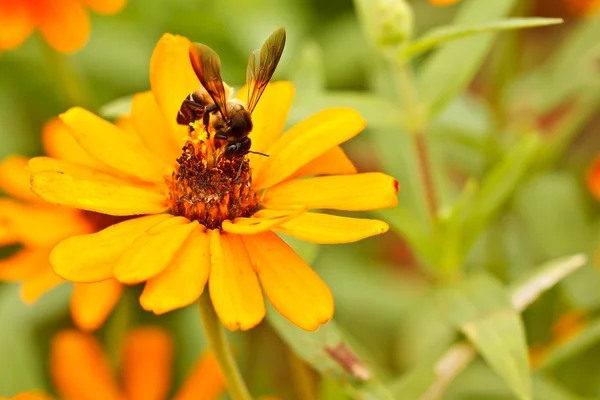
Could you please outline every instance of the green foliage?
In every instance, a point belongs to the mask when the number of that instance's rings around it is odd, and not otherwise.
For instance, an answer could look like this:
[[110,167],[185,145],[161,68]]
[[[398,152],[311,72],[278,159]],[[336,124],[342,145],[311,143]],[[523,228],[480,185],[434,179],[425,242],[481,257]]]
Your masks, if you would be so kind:
[[[353,107],[368,121],[365,132],[342,146],[361,171],[383,171],[399,181],[398,206],[361,215],[386,221],[392,232],[356,243],[326,246],[283,237],[331,288],[336,304],[335,318],[315,332],[300,331],[268,304],[266,321],[252,331],[229,334],[237,360],[253,395],[300,399],[382,399],[449,400],[479,399],[592,400],[600,390],[599,377],[593,370],[600,348],[600,274],[597,263],[600,246],[600,207],[586,186],[586,167],[600,149],[596,120],[600,106],[599,59],[600,15],[581,18],[535,6],[553,2],[504,0],[462,0],[450,8],[435,7],[425,0],[403,1],[232,0],[228,2],[156,1],[131,0],[123,12],[114,16],[93,16],[91,41],[80,53],[58,58],[34,37],[15,50],[0,54],[0,156],[42,154],[41,132],[44,122],[73,105],[84,105],[110,121],[130,112],[133,93],[149,90],[149,61],[155,42],[167,31],[210,45],[220,55],[223,78],[238,89],[243,83],[248,55],[274,28],[285,25],[289,40],[274,79],[290,79],[297,90],[287,123],[287,128],[327,107]],[[18,284],[0,284],[0,397],[41,388],[55,394],[47,366],[50,337],[61,329],[72,326],[68,314],[69,285],[61,285],[30,306],[20,301]],[[181,384],[207,345],[195,305],[159,317],[145,312],[138,305],[140,287],[128,288],[107,323],[97,332],[114,367],[119,365],[123,339],[130,328],[140,325],[159,325],[171,332],[175,345],[172,392]],[[330,352],[342,344],[372,376],[364,380]],[[553,325],[571,312],[582,316],[582,322],[564,334]],[[540,348],[543,356],[534,363],[528,363]]]

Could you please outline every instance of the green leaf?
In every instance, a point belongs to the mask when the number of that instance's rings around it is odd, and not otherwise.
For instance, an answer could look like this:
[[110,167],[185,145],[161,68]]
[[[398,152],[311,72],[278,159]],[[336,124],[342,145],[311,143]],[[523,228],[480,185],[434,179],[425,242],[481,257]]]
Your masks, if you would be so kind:
[[524,310],[539,297],[542,293],[551,288],[566,277],[585,265],[587,259],[584,254],[577,254],[575,255],[550,261],[537,268],[534,272],[510,285],[511,297],[511,302],[515,310],[520,312]]
[[465,251],[469,248],[483,230],[507,202],[531,164],[541,143],[540,139],[535,135],[526,135],[512,148],[508,150],[506,155],[483,179],[474,200],[465,223]]
[[600,19],[594,18],[580,22],[565,34],[555,50],[549,55],[549,59],[518,81],[510,91],[511,96],[507,97],[507,104],[512,108],[515,102],[519,104],[526,100],[528,108],[532,108],[539,114],[550,111],[576,96],[579,97],[582,93],[598,91],[592,84],[598,81],[597,70],[595,66],[600,50],[597,45],[597,39],[600,35]]
[[[358,356],[357,350],[350,343],[347,337],[340,330],[334,321],[330,321],[325,325],[321,326],[317,332],[307,332],[299,329],[278,313],[272,306],[268,304],[267,311],[267,320],[284,342],[288,344],[297,355],[321,374],[338,382],[340,386],[344,388],[347,393],[357,398],[370,399],[394,399],[391,393],[374,373],[373,368],[374,364],[363,357]],[[365,381],[354,375],[345,367],[334,359],[326,350],[342,345],[351,351],[360,360],[361,368],[367,368],[370,372],[371,378]]]
[[325,73],[323,55],[322,49],[316,41],[307,41],[301,49],[297,57],[297,61],[293,65],[293,69],[290,74],[291,80],[297,88],[301,88],[302,91],[311,92],[317,92],[322,91],[325,87]]
[[288,118],[287,124],[290,126],[297,123],[311,115],[326,108],[337,107],[350,107],[360,112],[363,117],[367,120],[368,127],[374,129],[384,127],[397,126],[401,120],[401,115],[399,110],[390,102],[367,93],[355,92],[339,92],[317,93],[298,90],[294,99],[293,105]]
[[534,135],[526,135],[513,148],[509,150],[504,158],[484,176],[478,190],[476,190],[473,183],[466,185],[460,200],[455,206],[450,215],[442,224],[442,233],[440,237],[440,256],[439,267],[443,270],[452,271],[460,267],[467,253],[480,235],[507,202],[531,164],[540,145],[540,139]]
[[[453,98],[467,86],[476,73],[493,43],[496,33],[488,33],[481,35],[459,39],[437,50],[425,60],[418,72],[418,80],[417,84],[419,93],[430,115],[436,114]],[[463,2],[454,23],[458,26],[468,24],[480,23],[505,17],[516,3],[516,0],[501,0],[489,1],[472,0]]]
[[[399,380],[389,386],[393,393],[402,398],[440,399],[443,392],[453,379],[458,377],[458,382],[451,386],[461,386],[463,382],[467,382],[468,390],[478,390],[473,387],[473,382],[480,382],[480,379],[467,379],[459,375],[462,370],[467,368],[467,374],[473,367],[466,367],[474,358],[473,347],[464,343],[458,343],[447,349],[445,353],[433,360],[425,355],[422,362]],[[510,285],[510,303],[515,311],[521,312],[545,291],[549,289],[585,263],[585,257],[580,254],[551,261],[536,268],[534,272]],[[541,394],[547,385],[542,387],[538,377],[534,382],[534,390],[536,394],[535,399],[546,399]],[[586,345],[594,342],[588,338],[596,334],[600,337],[600,328],[591,323]],[[499,385],[495,383],[490,386],[489,382],[480,386],[483,395],[493,393],[491,388]],[[437,333],[445,331],[443,326],[434,326]],[[424,315],[428,310],[416,310],[417,315]],[[499,304],[503,310],[505,304],[502,299]],[[494,307],[486,306],[493,313]],[[426,307],[427,303],[421,302],[421,305]],[[444,339],[438,335],[438,341]],[[504,386],[500,385],[502,389],[498,391],[504,391]],[[422,335],[432,335],[429,332]],[[450,392],[448,397],[453,398]],[[436,347],[432,342],[431,347]],[[442,316],[438,313],[438,319]]]
[[452,25],[437,27],[426,33],[403,48],[397,56],[401,61],[405,61],[430,50],[435,47],[450,41],[484,33],[503,31],[537,27],[560,24],[564,21],[559,18],[509,18],[501,20],[460,25]]
[[[515,197],[515,209],[524,224],[524,230],[528,238],[530,247],[538,259],[552,259],[579,252],[590,253],[596,246],[594,235],[595,231],[590,220],[589,213],[586,209],[586,200],[578,179],[567,173],[562,172],[543,174],[529,180],[521,187]],[[597,289],[600,284],[600,278],[592,263],[589,263],[567,279],[560,285],[571,302],[580,308],[594,308],[600,303],[600,293]]]
[[443,393],[452,380],[475,358],[476,354],[472,346],[467,343],[458,343],[447,350],[439,359],[433,362],[429,361],[420,365],[412,370],[399,380],[391,384],[390,387],[396,398],[403,399],[411,399],[430,400],[442,398]]
[[513,309],[507,291],[500,284],[490,277],[483,275],[477,275],[453,287],[440,291],[440,312],[465,335],[494,371],[501,376],[519,399],[532,399],[531,381],[529,373],[527,346],[524,330],[519,314]]
[[[64,317],[67,312],[70,285],[63,285],[45,294],[33,305],[23,303],[20,296],[20,284],[5,284],[0,292],[0,316],[4,329],[0,330],[0,353],[2,357],[0,364],[0,396],[11,397],[21,392],[33,390],[48,389],[46,378],[47,374],[47,364],[44,349],[45,343],[41,343],[37,335],[41,333],[40,328],[54,320]],[[55,333],[44,330],[45,337]]]
[[[473,362],[456,380],[451,386],[443,399],[446,400],[483,399],[506,400],[513,400],[514,398],[510,390],[489,367],[479,362]],[[558,383],[540,374],[533,374],[532,379],[534,398],[536,400],[584,400],[584,398],[577,396],[558,384]],[[590,398],[585,398],[585,400],[593,400]]]

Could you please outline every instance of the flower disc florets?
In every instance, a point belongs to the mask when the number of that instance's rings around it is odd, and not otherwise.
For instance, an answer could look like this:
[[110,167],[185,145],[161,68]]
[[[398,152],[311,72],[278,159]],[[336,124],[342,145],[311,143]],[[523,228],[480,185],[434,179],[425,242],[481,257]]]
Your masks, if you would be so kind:
[[178,164],[170,179],[166,180],[169,191],[171,210],[174,215],[183,216],[191,220],[195,220],[210,229],[220,229],[223,221],[228,220],[233,220],[238,217],[249,217],[257,211],[260,205],[258,194],[252,190],[251,177],[251,170],[248,160],[244,157],[225,158],[221,149],[216,148],[212,139],[199,138],[191,136],[184,146],[181,157],[176,160]]

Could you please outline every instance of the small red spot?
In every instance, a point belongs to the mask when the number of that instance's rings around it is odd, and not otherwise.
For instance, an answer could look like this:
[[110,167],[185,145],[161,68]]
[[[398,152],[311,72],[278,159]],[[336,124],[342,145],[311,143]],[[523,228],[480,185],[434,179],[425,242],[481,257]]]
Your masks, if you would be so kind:
[[399,189],[399,184],[397,180],[394,180],[394,185],[395,193],[398,193]]

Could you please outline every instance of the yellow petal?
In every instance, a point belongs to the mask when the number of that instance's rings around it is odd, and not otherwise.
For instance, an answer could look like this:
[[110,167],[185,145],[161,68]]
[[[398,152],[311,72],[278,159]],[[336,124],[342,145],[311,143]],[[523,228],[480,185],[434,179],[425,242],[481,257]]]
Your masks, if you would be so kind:
[[91,9],[100,14],[106,14],[104,15],[114,14],[120,12],[124,7],[127,1],[125,0],[84,0],[84,3],[88,5]]
[[17,281],[27,279],[35,275],[49,266],[48,257],[51,249],[43,248],[24,248],[7,258],[0,259],[0,280],[7,281]]
[[31,191],[30,182],[30,174],[27,168],[28,160],[27,158],[15,155],[5,158],[0,164],[0,190],[13,197],[30,202],[44,203],[36,194]]
[[177,142],[181,141],[187,134],[187,127],[178,125],[176,121],[177,115],[183,101],[191,92],[200,86],[199,82],[192,68],[189,56],[190,41],[185,37],[169,34],[164,34],[155,47],[150,63],[150,83],[157,102],[168,125]]
[[5,49],[13,49],[21,45],[26,38],[32,33],[34,26],[34,21],[26,2],[6,0],[0,2],[0,25],[3,29],[0,29],[0,50]]
[[202,293],[209,276],[211,259],[210,254],[210,241],[203,226],[197,226],[183,244],[178,252],[165,270],[147,281],[143,292],[140,298],[140,303],[144,309],[160,314],[189,305],[198,299]]
[[92,331],[97,329],[102,326],[116,305],[120,297],[122,290],[122,286],[115,279],[109,279],[101,282],[91,283],[76,283],[72,294],[70,310],[73,321],[78,328],[85,331]]
[[253,177],[253,186],[259,189],[273,186],[289,177],[297,170],[334,147],[352,138],[364,129],[366,122],[357,111],[347,108],[330,108],[313,115],[293,127],[280,137],[268,150],[269,157],[264,160],[263,164],[259,168],[255,167],[255,173]]
[[352,161],[348,158],[343,150],[339,146],[335,146],[330,150],[301,167],[289,177],[294,178],[316,175],[339,175],[356,174],[357,170]]
[[99,170],[104,170],[108,171],[112,170],[108,166],[92,157],[86,150],[85,151],[74,138],[64,123],[59,118],[53,118],[44,125],[42,132],[42,139],[45,151],[51,157],[77,164],[81,164]]
[[251,217],[246,218],[244,217],[236,218],[234,222],[227,220],[223,221],[222,228],[225,232],[236,234],[254,234],[267,231],[279,225],[304,213],[308,210],[306,207],[302,207],[295,210],[260,210]]
[[96,233],[72,237],[60,242],[52,251],[50,255],[50,262],[57,274],[65,279],[76,282],[97,282],[106,280],[112,277],[114,263],[137,238],[150,228],[173,216],[166,214],[160,214],[131,219],[111,226],[101,231]]
[[173,217],[147,230],[134,241],[118,259],[114,267],[114,277],[122,283],[133,284],[142,282],[156,275],[165,269],[173,259],[191,232],[199,226],[197,221],[190,222],[186,217]]
[[76,210],[49,206],[33,205],[25,205],[6,199],[0,199],[0,221],[13,232],[22,244],[29,246],[36,247],[43,246],[50,247],[54,245],[59,241],[71,236],[90,232],[91,228],[82,215],[80,211]]
[[205,352],[202,356],[196,363],[179,390],[173,400],[215,400],[219,399],[226,389],[225,379],[222,373],[217,360],[211,352]]
[[54,385],[61,398],[67,400],[81,399],[98,400],[123,400],[123,396],[119,390],[108,360],[97,341],[90,335],[73,330],[67,330],[57,334],[52,338],[50,354],[50,370]]
[[[266,153],[272,145],[282,133],[291,107],[295,92],[295,89],[292,83],[287,81],[269,83],[252,114],[253,129],[250,135],[252,142],[251,150],[259,152]],[[249,154],[250,164],[254,169],[258,168],[265,160],[264,156]],[[237,98],[247,102],[248,98],[247,86],[244,86],[238,93]]]
[[249,251],[251,260],[267,297],[276,310],[295,325],[307,331],[314,331],[321,325],[330,320],[333,315],[334,305],[333,297],[328,287],[310,267],[280,238],[275,233],[269,232],[242,237]]
[[212,230],[210,234],[210,239],[212,268],[209,279],[210,296],[215,310],[223,324],[230,330],[247,330],[252,328],[262,321],[265,315],[265,305],[259,283],[250,261],[246,247],[243,242],[240,235],[226,233],[222,234],[217,230]]
[[22,298],[25,303],[33,303],[42,295],[51,289],[65,281],[57,276],[52,269],[50,265],[46,260],[43,268],[39,270],[36,274],[24,280],[21,290],[21,294]]
[[139,136],[121,129],[113,124],[82,108],[74,107],[59,116],[79,144],[93,157],[120,172],[147,182],[163,183],[165,175],[170,175],[170,168],[162,162],[144,146]]
[[67,206],[105,214],[123,216],[162,213],[169,208],[166,202],[166,196],[155,191],[138,187],[121,185],[93,180],[86,180],[56,171],[43,171],[33,175],[31,181],[33,191],[43,199],[53,204]]
[[123,379],[125,392],[127,400],[162,400],[167,398],[171,385],[171,367],[173,355],[173,346],[171,338],[166,331],[155,327],[145,327],[133,330],[126,336],[123,352]]
[[7,225],[7,221],[3,221],[0,216],[0,246],[6,246],[19,243],[19,239],[18,235]]
[[364,173],[351,175],[317,177],[284,182],[267,190],[264,195],[262,205],[267,208],[278,209],[288,209],[292,207],[307,206],[311,209],[317,208],[356,211],[381,209],[397,205],[398,182],[390,176],[380,173]]
[[389,228],[388,224],[382,221],[370,219],[364,219],[344,217],[320,213],[306,213],[300,216],[275,227],[275,230],[298,238],[310,242],[324,244],[345,243],[349,243],[361,240],[365,238],[387,232]]
[[90,20],[88,14],[81,3],[74,0],[53,0],[44,3],[44,8],[38,22],[38,29],[51,46],[59,52],[68,53],[75,51],[84,46],[88,39],[90,31]]
[[157,156],[167,165],[173,165],[181,153],[181,148],[183,144],[183,137],[177,139],[172,135],[171,126],[167,124],[156,102],[153,92],[150,91],[137,94],[133,97],[131,116],[136,131],[141,138],[144,144],[151,152]]
[[[66,160],[47,157],[41,157],[34,157],[29,160],[27,167],[31,175],[45,171],[57,171],[74,177],[80,179],[103,182],[107,182],[122,185],[132,184],[130,180],[122,175],[116,175],[111,172],[82,164],[78,164],[74,162]],[[139,185],[146,187],[151,187],[151,184]]]

